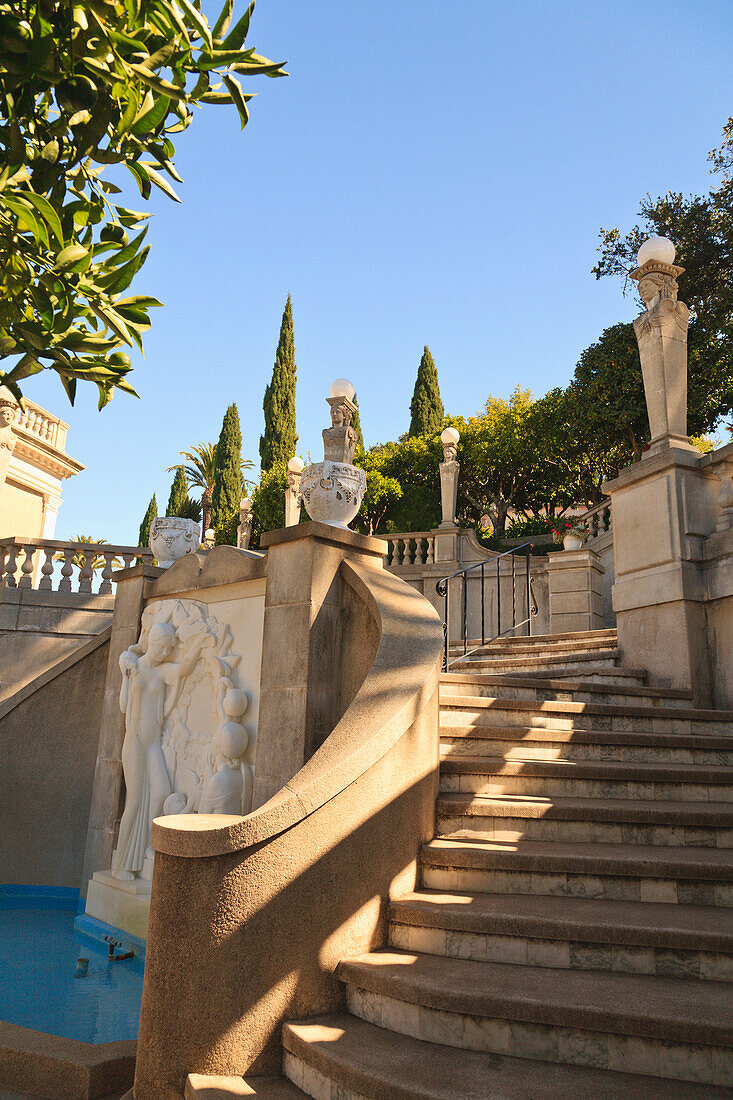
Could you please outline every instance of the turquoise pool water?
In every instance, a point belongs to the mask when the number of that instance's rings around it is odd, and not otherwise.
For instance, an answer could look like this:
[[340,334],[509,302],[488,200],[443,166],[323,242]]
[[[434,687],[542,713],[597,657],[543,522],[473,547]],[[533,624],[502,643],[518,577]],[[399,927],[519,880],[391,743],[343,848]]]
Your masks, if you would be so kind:
[[[94,936],[73,927],[80,908],[77,891],[22,887],[0,887],[0,1019],[50,1034],[96,1044],[110,1041],[137,1038],[144,964],[137,948],[133,959],[116,962],[108,961],[108,946],[101,937],[107,927],[85,919],[84,923],[94,930]],[[76,977],[78,958],[89,959],[87,976]],[[131,946],[122,932],[115,937],[123,942],[123,950]]]

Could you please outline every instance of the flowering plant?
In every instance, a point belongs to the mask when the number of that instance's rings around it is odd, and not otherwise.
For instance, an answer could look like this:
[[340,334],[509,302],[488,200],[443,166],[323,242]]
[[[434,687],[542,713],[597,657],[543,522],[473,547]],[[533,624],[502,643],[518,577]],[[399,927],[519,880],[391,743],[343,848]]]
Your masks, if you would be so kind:
[[553,538],[556,544],[562,545],[564,537],[571,532],[581,538],[585,538],[586,532],[584,528],[579,521],[570,519],[560,523],[556,527],[552,529]]

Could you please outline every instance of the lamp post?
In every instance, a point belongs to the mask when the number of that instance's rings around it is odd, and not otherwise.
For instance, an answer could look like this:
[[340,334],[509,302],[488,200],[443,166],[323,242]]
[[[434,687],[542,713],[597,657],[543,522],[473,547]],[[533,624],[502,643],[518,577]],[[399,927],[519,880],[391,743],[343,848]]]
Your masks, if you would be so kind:
[[289,460],[287,468],[287,486],[285,492],[285,527],[295,526],[300,520],[301,495],[300,490],[301,475],[304,468],[304,463],[301,457],[295,456]]
[[441,433],[441,442],[445,461],[439,464],[441,491],[442,520],[440,524],[441,528],[456,526],[455,517],[457,498],[458,481],[460,466],[457,457],[460,434],[454,427],[448,427]]
[[239,522],[237,534],[237,546],[241,549],[248,549],[251,536],[253,519],[252,510],[252,500],[248,497],[243,497],[240,503],[240,507]]

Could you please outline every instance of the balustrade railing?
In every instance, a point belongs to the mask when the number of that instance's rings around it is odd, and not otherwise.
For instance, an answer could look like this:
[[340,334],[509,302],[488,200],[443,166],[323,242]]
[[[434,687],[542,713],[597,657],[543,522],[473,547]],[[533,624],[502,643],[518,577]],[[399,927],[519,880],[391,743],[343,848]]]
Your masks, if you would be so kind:
[[434,563],[435,534],[430,532],[411,532],[404,533],[380,535],[388,544],[388,553],[385,559],[385,566],[394,569],[401,566],[429,565]]
[[[436,585],[436,593],[444,599],[444,670],[490,642],[524,627],[528,636],[531,632],[531,620],[539,611],[534,591],[531,570],[531,543],[527,542],[510,549],[490,560],[479,562],[441,578]],[[479,585],[478,593],[474,592],[470,601],[468,595],[469,584]],[[450,653],[457,647],[461,652],[451,662]]]
[[578,522],[586,533],[585,539],[587,544],[592,544],[593,540],[599,538],[608,532],[612,532],[612,522],[611,499],[607,498],[578,518]]
[[19,414],[15,425],[30,433],[35,435],[53,445],[57,444],[60,421],[32,402],[26,402],[26,406]]
[[[33,538],[25,539],[13,536],[0,538],[0,588],[36,589],[40,591],[76,592],[91,595],[94,577],[99,572],[100,580],[97,595],[111,594],[115,569],[130,566],[138,560],[149,563],[154,559],[149,548],[110,545],[106,543],[87,543]],[[60,564],[56,589],[54,585],[56,564]]]

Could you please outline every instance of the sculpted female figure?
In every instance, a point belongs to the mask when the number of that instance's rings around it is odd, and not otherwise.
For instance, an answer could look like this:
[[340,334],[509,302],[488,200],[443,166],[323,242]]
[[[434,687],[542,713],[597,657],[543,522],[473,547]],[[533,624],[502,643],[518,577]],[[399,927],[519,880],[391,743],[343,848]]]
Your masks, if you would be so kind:
[[165,798],[173,792],[161,745],[164,723],[177,702],[184,678],[194,669],[207,634],[191,642],[187,656],[180,662],[170,661],[170,655],[176,643],[176,631],[170,623],[157,623],[151,627],[146,652],[141,657],[138,645],[131,647],[119,656],[123,679],[119,705],[126,717],[126,730],[122,753],[122,761],[126,786],[126,802],[120,825],[118,843],[112,859],[112,874],[119,879],[131,881],[141,872],[148,851],[152,820],[161,814]]

